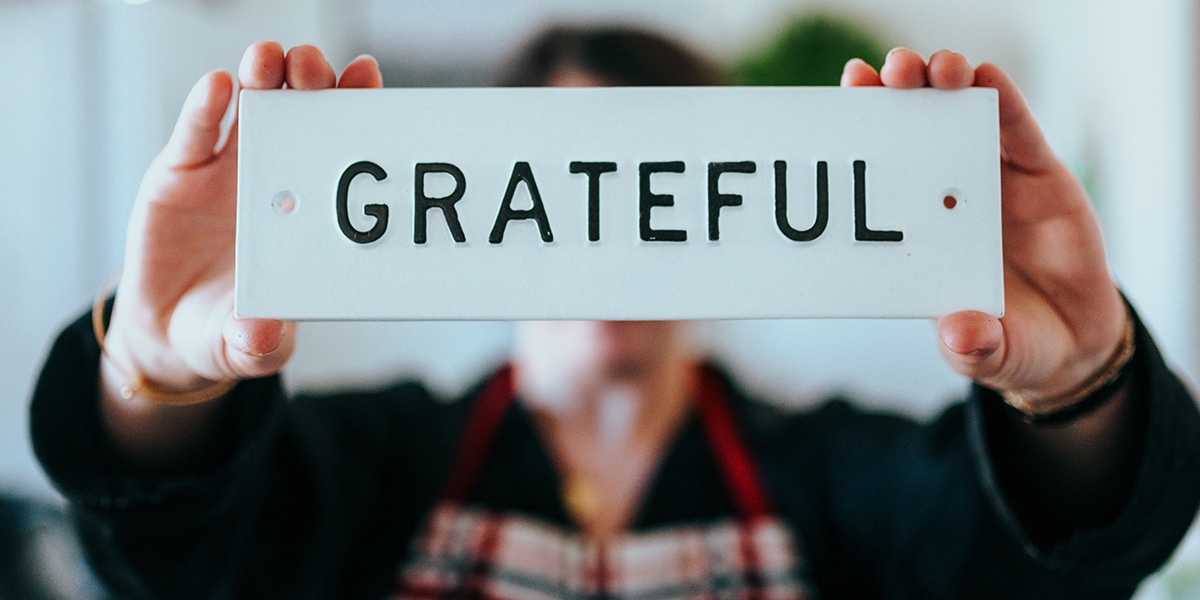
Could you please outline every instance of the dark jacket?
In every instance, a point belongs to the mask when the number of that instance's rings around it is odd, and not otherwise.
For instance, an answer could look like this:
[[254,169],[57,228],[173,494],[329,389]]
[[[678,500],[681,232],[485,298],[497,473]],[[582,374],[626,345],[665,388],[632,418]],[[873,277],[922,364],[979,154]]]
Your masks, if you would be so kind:
[[[120,468],[98,423],[97,396],[99,351],[85,318],[59,336],[35,392],[31,418],[35,450],[51,478],[70,501],[97,568],[120,598],[380,598],[391,588],[414,535],[440,491],[477,389],[450,403],[433,397],[420,385],[404,384],[379,391],[287,400],[276,377],[243,382],[223,409],[220,450],[198,471],[151,477]],[[785,414],[748,400],[731,386],[738,422],[763,471],[774,504],[799,541],[809,576],[826,598],[1123,598],[1167,559],[1200,505],[1200,415],[1182,383],[1168,370],[1147,332],[1138,324],[1135,364],[1136,401],[1146,408],[1139,472],[1125,510],[1101,529],[1070,527],[1047,536],[1017,517],[1007,499],[1023,492],[998,476],[991,449],[1003,445],[993,424],[1005,409],[993,393],[978,387],[927,425],[892,416],[863,413],[840,401],[803,414]],[[475,502],[567,525],[553,463],[520,404],[505,416],[475,494]],[[635,529],[729,515],[732,510],[705,439],[693,418],[670,447],[636,520]]]

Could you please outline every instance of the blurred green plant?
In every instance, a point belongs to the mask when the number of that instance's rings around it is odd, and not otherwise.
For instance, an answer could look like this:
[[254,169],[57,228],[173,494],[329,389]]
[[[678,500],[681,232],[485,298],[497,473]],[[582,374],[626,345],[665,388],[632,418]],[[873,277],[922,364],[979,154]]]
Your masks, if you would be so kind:
[[737,61],[729,68],[732,82],[739,85],[838,85],[844,64],[851,58],[861,58],[878,69],[882,66],[886,50],[884,42],[861,25],[847,18],[823,13],[800,15],[763,46]]

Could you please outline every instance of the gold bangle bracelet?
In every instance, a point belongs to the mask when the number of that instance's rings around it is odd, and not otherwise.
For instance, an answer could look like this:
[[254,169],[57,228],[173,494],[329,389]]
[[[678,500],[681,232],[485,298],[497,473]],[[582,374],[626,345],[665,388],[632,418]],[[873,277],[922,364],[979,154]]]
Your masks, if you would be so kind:
[[1034,420],[1043,420],[1058,414],[1070,412],[1073,408],[1119,379],[1129,364],[1136,350],[1133,318],[1126,307],[1124,326],[1120,342],[1118,347],[1103,366],[1091,377],[1069,393],[1051,400],[1030,401],[1020,391],[1002,391],[1001,396],[1008,405]]
[[[220,381],[201,389],[185,392],[171,392],[158,389],[147,381],[145,377],[139,373],[130,376],[110,358],[110,363],[115,371],[126,380],[120,388],[120,395],[127,400],[136,396],[155,404],[174,406],[183,406],[203,403],[220,397],[226,394],[237,384],[237,380]],[[110,289],[120,276],[122,270],[118,269],[105,280],[95,298],[91,315],[94,334],[102,355],[108,356],[105,343],[107,325],[104,318],[104,309]]]

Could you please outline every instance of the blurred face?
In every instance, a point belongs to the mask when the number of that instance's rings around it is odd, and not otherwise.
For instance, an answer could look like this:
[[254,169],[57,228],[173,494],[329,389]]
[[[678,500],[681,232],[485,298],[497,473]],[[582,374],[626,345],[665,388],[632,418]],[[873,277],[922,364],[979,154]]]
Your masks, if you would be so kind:
[[604,87],[616,85],[614,82],[608,81],[594,74],[579,68],[571,66],[559,66],[554,72],[546,81],[546,87]]
[[611,382],[651,376],[670,361],[676,360],[688,349],[686,323],[671,321],[538,321],[521,323],[518,327],[517,349],[518,359],[527,364],[536,364],[549,370],[590,380]]

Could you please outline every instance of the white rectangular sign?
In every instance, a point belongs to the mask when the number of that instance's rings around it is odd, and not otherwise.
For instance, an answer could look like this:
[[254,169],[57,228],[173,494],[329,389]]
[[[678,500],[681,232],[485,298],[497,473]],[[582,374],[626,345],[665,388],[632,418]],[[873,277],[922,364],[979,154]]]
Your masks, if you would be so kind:
[[286,91],[242,91],[240,111],[236,289],[236,315],[296,320],[477,319],[679,319],[824,317],[936,317],[967,308],[1002,315],[1003,299],[997,99],[993,89],[953,91],[820,88],[561,88]]

